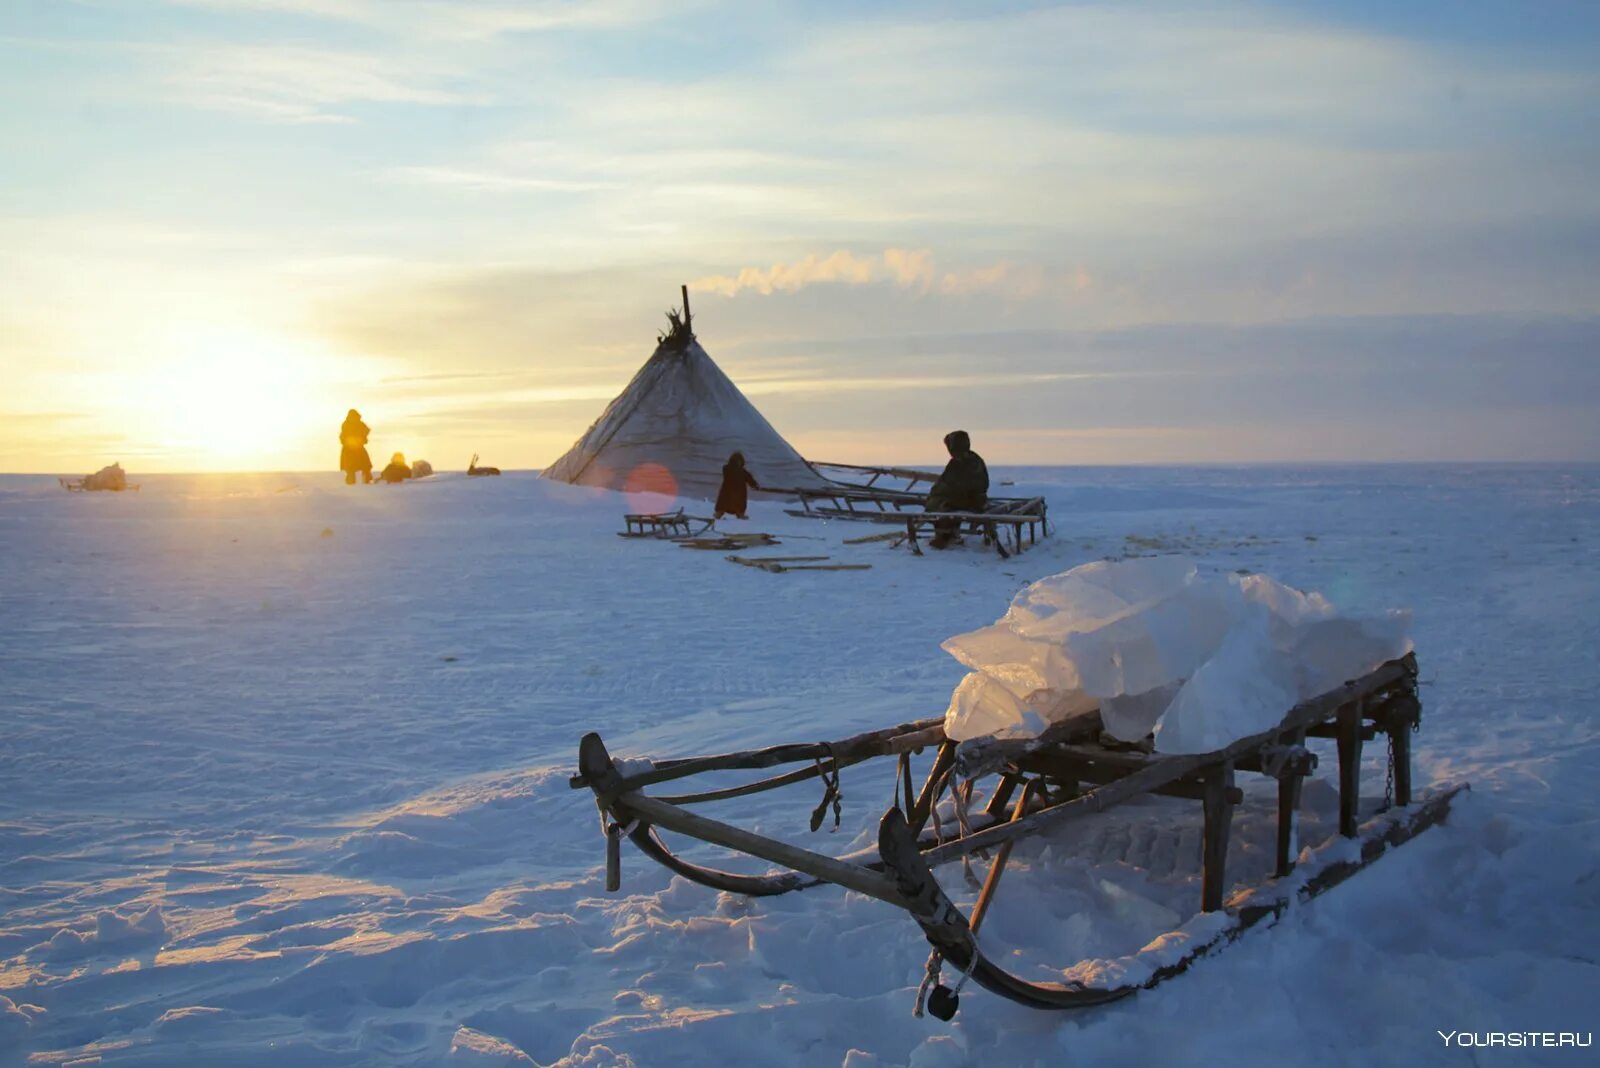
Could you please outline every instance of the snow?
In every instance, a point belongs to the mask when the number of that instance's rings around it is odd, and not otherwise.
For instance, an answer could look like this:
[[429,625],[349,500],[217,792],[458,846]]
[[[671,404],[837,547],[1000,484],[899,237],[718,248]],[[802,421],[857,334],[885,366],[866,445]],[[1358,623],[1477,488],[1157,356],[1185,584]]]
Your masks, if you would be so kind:
[[[65,494],[52,478],[0,477],[0,1064],[293,1065],[1059,1064],[1230,1063],[1458,1063],[1435,1031],[1587,1031],[1600,993],[1599,598],[1600,468],[1440,467],[995,470],[1049,500],[1057,536],[1008,562],[972,546],[919,558],[880,544],[843,546],[860,528],[792,519],[760,502],[743,528],[776,531],[791,550],[872,564],[872,571],[769,574],[668,545],[615,538],[627,497],[514,472],[489,480],[444,473],[408,486],[344,487],[338,474],[140,478],[141,494]],[[591,796],[568,788],[580,734],[597,728],[618,756],[664,758],[846,734],[938,714],[963,673],[939,642],[985,625],[1028,583],[1097,559],[1183,554],[1207,574],[1266,573],[1364,618],[1409,605],[1423,682],[1418,784],[1471,780],[1450,821],[1171,983],[1100,1010],[1034,1013],[969,986],[952,1024],[909,1015],[927,944],[903,913],[831,886],[759,901],[718,894],[677,878],[623,845],[623,893],[604,893],[603,845]],[[1069,964],[1111,968],[1170,931],[1198,938],[1198,806],[1153,798],[1018,844],[982,936],[1021,975],[1058,978]],[[807,834],[815,784],[704,807],[707,814],[835,853],[869,846],[893,788],[891,767],[844,769],[844,828]],[[1242,888],[1272,865],[1271,785],[1246,775],[1229,872]],[[1300,840],[1314,852],[1332,835],[1334,791],[1317,781],[1307,787]],[[674,839],[693,856],[745,872],[764,867]],[[1523,1049],[1516,1063],[1575,1064],[1570,1049]],[[1382,746],[1368,746],[1369,814],[1382,790]],[[977,894],[952,864],[940,879],[963,906]]]

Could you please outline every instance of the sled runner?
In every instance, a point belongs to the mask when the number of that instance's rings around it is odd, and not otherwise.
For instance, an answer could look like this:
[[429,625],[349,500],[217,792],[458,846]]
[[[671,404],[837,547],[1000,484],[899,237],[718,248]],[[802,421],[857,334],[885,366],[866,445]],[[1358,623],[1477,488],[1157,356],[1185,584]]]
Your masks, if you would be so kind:
[[58,477],[58,483],[62,489],[72,492],[79,492],[100,490],[127,491],[139,491],[142,487],[138,484],[131,484],[120,486],[100,486],[92,484],[90,478],[74,478]]
[[[607,852],[607,890],[620,888],[620,841],[625,835],[645,854],[685,878],[720,891],[765,897],[831,882],[909,912],[933,948],[917,1007],[949,1020],[967,980],[1027,1006],[1063,1009],[1098,1005],[1156,985],[1259,924],[1272,923],[1294,905],[1329,889],[1445,817],[1463,783],[1413,795],[1410,739],[1420,724],[1415,657],[1408,655],[1297,706],[1274,727],[1205,754],[1165,755],[1102,740],[1097,709],[1059,722],[1034,739],[951,741],[940,717],[873,731],[836,742],[806,743],[687,759],[614,762],[598,734],[583,737],[573,787],[592,789],[602,816]],[[1200,916],[1123,961],[1116,982],[1075,979],[1069,967],[1060,982],[1034,982],[1012,973],[981,949],[978,934],[1016,840],[1151,794],[1200,801],[1203,829]],[[692,804],[732,799],[816,779],[823,783],[822,799],[810,816],[815,831],[831,808],[838,823],[841,772],[871,759],[897,758],[895,801],[881,818],[876,849],[834,858],[691,812]],[[1225,899],[1227,847],[1234,807],[1243,797],[1234,779],[1243,772],[1277,780],[1277,830],[1275,875],[1262,885]],[[1302,784],[1318,765],[1307,738],[1333,739],[1337,751],[1338,835],[1322,847],[1301,851],[1295,834]],[[695,863],[669,849],[659,832],[670,831],[768,861],[779,868],[763,875],[736,874]],[[986,880],[969,914],[947,897],[934,869],[992,849]],[[1363,824],[1358,816],[1363,745],[1382,734],[1388,743],[1385,806]],[[790,763],[801,767],[749,783],[666,796],[647,793],[647,788],[709,772],[776,768]],[[935,752],[920,789],[913,789],[911,757],[929,747]],[[946,962],[958,977],[952,988],[939,981]]]

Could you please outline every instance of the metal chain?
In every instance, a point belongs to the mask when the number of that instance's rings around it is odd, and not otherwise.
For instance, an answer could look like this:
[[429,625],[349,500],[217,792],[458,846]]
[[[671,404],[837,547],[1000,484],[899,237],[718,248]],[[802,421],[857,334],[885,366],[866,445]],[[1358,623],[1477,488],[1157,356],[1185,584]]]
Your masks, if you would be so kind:
[[1387,811],[1393,807],[1394,793],[1395,751],[1394,733],[1392,728],[1386,732],[1387,746],[1387,761],[1383,810]]

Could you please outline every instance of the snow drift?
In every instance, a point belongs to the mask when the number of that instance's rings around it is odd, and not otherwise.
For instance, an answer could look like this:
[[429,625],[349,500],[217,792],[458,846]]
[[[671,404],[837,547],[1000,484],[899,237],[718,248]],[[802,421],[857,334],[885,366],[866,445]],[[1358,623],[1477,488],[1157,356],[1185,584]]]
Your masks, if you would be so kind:
[[1099,707],[1105,729],[1120,740],[1134,741],[1154,732],[1157,750],[1172,753],[1207,752],[1272,726],[1296,703],[1326,691],[1410,650],[1409,613],[1396,611],[1366,619],[1343,617],[1321,594],[1302,592],[1263,575],[1204,578],[1189,557],[1166,556],[1090,563],[1035,582],[1019,593],[996,624],[947,639],[942,647],[971,671],[955,689],[946,716],[946,732],[956,741],[985,736],[1032,737],[1064,718]]

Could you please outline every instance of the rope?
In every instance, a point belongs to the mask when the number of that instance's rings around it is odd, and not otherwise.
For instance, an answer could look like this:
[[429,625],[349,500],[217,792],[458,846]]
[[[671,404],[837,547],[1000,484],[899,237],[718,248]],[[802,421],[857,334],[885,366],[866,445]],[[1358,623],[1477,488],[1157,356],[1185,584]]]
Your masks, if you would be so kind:
[[899,792],[903,786],[904,792],[904,802],[901,808],[903,814],[909,819],[915,803],[911,773],[910,752],[903,752],[899,755],[896,790],[897,794],[896,805],[900,807]]
[[[966,793],[959,786],[952,790],[952,800],[960,832],[962,837],[968,837],[972,833],[968,814]],[[980,885],[971,865],[970,855],[964,853],[961,858],[965,880],[971,885],[976,886]]]
[[825,767],[820,757],[815,759],[818,775],[824,786],[823,798],[813,811],[810,818],[810,830],[814,833],[820,828],[824,820],[826,811],[831,803],[834,817],[833,831],[837,831],[840,827],[842,815],[841,809],[842,793],[840,786],[840,764],[831,743],[823,742],[824,747],[833,766],[831,772]]
[[914,1018],[923,1018],[926,996],[930,987],[939,981],[942,959],[941,953],[936,949],[930,953],[926,966],[924,976],[919,986],[916,997],[913,1014]]
[[970,946],[969,961],[952,993],[958,995],[972,975],[980,956],[976,940],[975,931],[970,938]]
[[[925,972],[917,991],[913,1012],[914,1018],[922,1018],[925,1014],[926,999],[930,988],[940,984],[943,959],[942,952],[935,948],[930,954],[925,968]],[[958,996],[972,975],[980,958],[975,935],[971,935],[969,942],[969,961],[951,992],[952,996]]]
[[930,806],[930,813],[935,835],[935,841],[942,844],[943,840],[942,823],[939,811],[939,802],[952,774],[953,769],[941,776],[935,785]]

